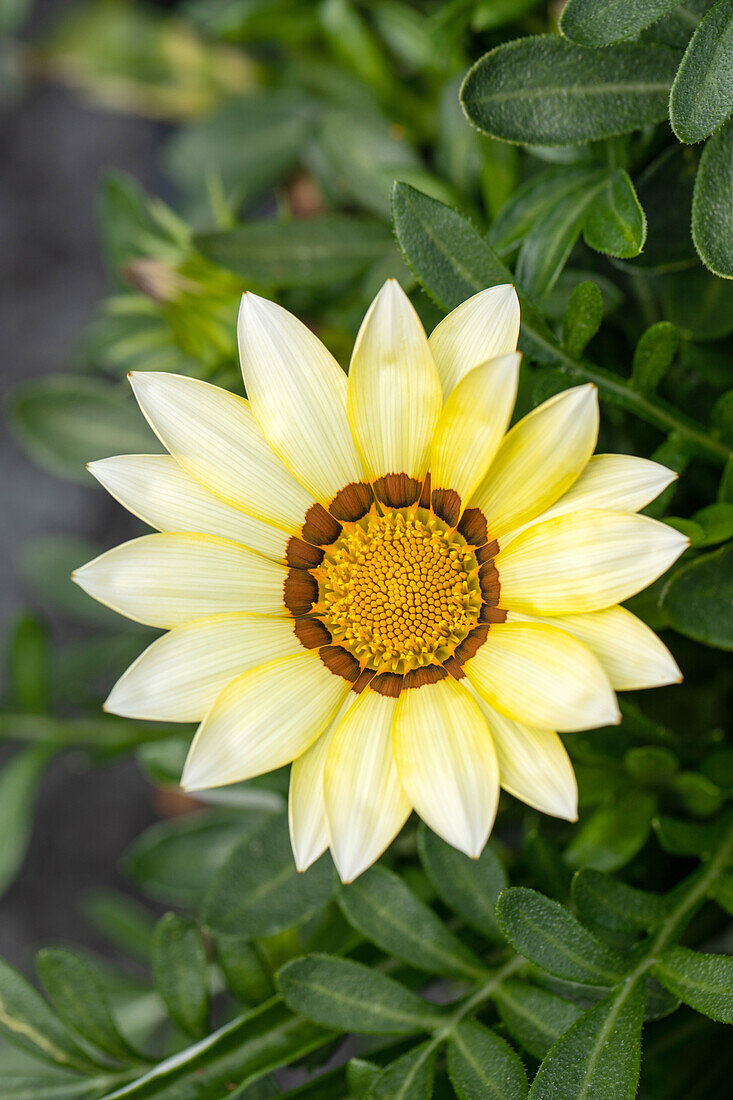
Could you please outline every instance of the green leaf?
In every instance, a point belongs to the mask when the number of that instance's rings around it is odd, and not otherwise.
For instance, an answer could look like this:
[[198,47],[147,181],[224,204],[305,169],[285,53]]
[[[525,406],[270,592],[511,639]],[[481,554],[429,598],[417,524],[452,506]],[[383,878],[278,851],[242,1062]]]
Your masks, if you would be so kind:
[[349,1094],[356,1100],[364,1100],[368,1095],[370,1087],[377,1079],[381,1071],[381,1066],[367,1060],[359,1058],[351,1058],[347,1066],[347,1080],[349,1088]]
[[717,340],[733,332],[733,280],[718,278],[701,265],[697,268],[667,275],[661,282],[662,313],[669,319],[674,321],[682,337],[693,340],[710,341]]
[[116,1060],[126,1063],[140,1061],[140,1056],[121,1035],[112,1015],[105,987],[93,966],[81,955],[66,949],[45,948],[36,955],[36,967],[42,983],[58,1014],[66,1025],[99,1050]]
[[679,0],[636,0],[632,3],[627,0],[568,0],[562,12],[559,24],[562,34],[572,41],[584,46],[603,47],[633,36],[679,5]]
[[733,874],[728,873],[722,875],[714,881],[708,892],[708,896],[714,900],[727,912],[733,916]]
[[653,822],[658,841],[665,852],[680,856],[691,856],[701,859],[708,859],[720,846],[731,823],[731,815],[725,814],[710,822],[694,822],[684,821],[661,815]]
[[200,235],[195,238],[195,245],[209,260],[240,275],[258,286],[285,288],[296,287],[323,287],[350,281],[361,274],[374,262],[390,252],[394,247],[393,238],[387,227],[375,219],[332,213],[320,217],[287,221],[276,219],[254,221],[225,230]]
[[47,627],[37,616],[22,613],[11,626],[8,648],[8,678],[10,691],[15,705],[24,711],[41,712],[48,708],[52,675],[52,652],[50,635]]
[[733,1023],[733,958],[725,955],[700,954],[685,947],[675,946],[666,949],[653,967],[654,974],[665,987],[686,1004],[705,1015],[722,1022]]
[[111,1078],[107,1076],[88,1078],[73,1077],[69,1075],[43,1073],[36,1076],[29,1073],[11,1073],[3,1072],[3,1100],[99,1100],[109,1092]]
[[81,903],[84,914],[94,929],[109,941],[112,945],[145,964],[149,958],[155,919],[141,904],[115,891],[103,890],[96,890],[84,895]]
[[321,1025],[362,1034],[413,1034],[434,1028],[443,1018],[438,1008],[425,1001],[389,977],[360,963],[328,955],[311,955],[289,961],[280,971],[277,978],[277,985],[291,1010]]
[[573,867],[591,867],[600,871],[614,871],[625,865],[640,851],[649,836],[652,818],[656,808],[656,800],[653,795],[635,791],[619,797],[600,807],[584,820],[565,851],[565,860]]
[[627,969],[625,960],[598,940],[558,903],[533,890],[523,887],[505,889],[499,898],[497,905],[497,919],[507,938],[518,952],[537,965],[558,976],[572,981],[598,985],[611,985],[618,982]]
[[161,447],[147,425],[127,388],[119,389],[96,379],[80,376],[58,374],[28,382],[17,388],[11,396],[8,412],[10,426],[18,441],[35,461],[52,473],[91,486],[92,480],[85,468],[86,463],[112,454],[160,452]]
[[672,86],[669,105],[672,128],[681,142],[695,143],[708,137],[725,122],[733,110],[733,0],[718,0],[702,20],[689,43]]
[[557,1040],[582,1014],[582,1009],[573,1003],[543,989],[517,979],[512,979],[502,983],[495,996],[495,1002],[502,1020],[509,1033],[534,1057],[541,1060]]
[[255,946],[244,936],[215,934],[213,938],[217,961],[222,970],[228,987],[235,996],[246,1004],[258,1004],[272,995],[274,987],[269,973]]
[[583,235],[587,244],[597,251],[618,258],[633,258],[641,252],[646,239],[646,217],[637,197],[633,184],[627,172],[622,169],[616,169],[608,177],[600,193],[592,200],[583,228]]
[[553,1047],[540,1067],[529,1094],[530,1100],[611,1100],[633,1100],[637,1092],[640,1066],[641,1032],[644,1009],[644,984],[638,982],[631,986],[623,985],[581,1016]]
[[287,830],[281,817],[274,820],[270,817],[259,829],[236,846],[219,870],[210,890],[205,909],[205,921],[217,932],[255,936],[271,935],[303,920],[327,904],[335,892],[335,879],[330,857],[326,854],[302,874],[296,870]]
[[604,174],[602,170],[585,166],[559,166],[536,174],[516,189],[499,213],[489,232],[488,238],[491,244],[503,255],[511,252],[531,230],[538,220],[548,214],[570,194],[582,194],[598,183]]
[[567,261],[585,222],[588,210],[601,185],[598,181],[593,187],[585,186],[581,190],[571,192],[561,199],[546,213],[537,219],[523,240],[516,267],[517,280],[528,296],[538,299],[551,290]]
[[339,889],[338,901],[351,925],[387,953],[418,969],[441,975],[474,978],[484,970],[479,959],[453,935],[425,903],[419,900],[396,874],[381,867],[373,867],[351,884]]
[[636,189],[639,201],[647,216],[647,235],[644,249],[630,266],[638,273],[641,269],[660,274],[678,271],[686,272],[690,268],[697,267],[699,262],[689,229],[695,180],[698,167],[694,151],[679,145],[671,145],[655,158],[636,179]]
[[522,1100],[527,1096],[528,1086],[525,1070],[519,1058],[507,1043],[481,1024],[473,1020],[465,1020],[452,1030],[447,1049],[448,1073],[459,1100]]
[[153,723],[149,725],[109,716],[98,718],[57,718],[43,714],[11,713],[0,713],[0,739],[29,742],[43,743],[50,747],[83,747],[89,751],[101,753],[129,750],[152,738],[167,737],[179,733],[181,727]]
[[478,859],[471,859],[443,841],[425,825],[421,824],[418,834],[418,848],[421,862],[435,890],[448,907],[477,931],[492,941],[500,937],[495,911],[497,898],[506,885],[506,876],[500,861],[491,847],[487,845]]
[[669,909],[669,903],[665,896],[634,888],[594,869],[583,869],[576,874],[573,880],[572,893],[581,919],[586,923],[612,932],[645,932],[654,927],[665,915]]
[[594,282],[584,281],[575,286],[571,293],[563,320],[562,334],[563,344],[570,355],[574,357],[580,357],[588,344],[599,329],[603,318],[603,301],[600,290]]
[[661,47],[636,44],[621,44],[599,51],[579,46],[555,36],[524,37],[500,46],[484,56],[468,72],[460,94],[468,117],[478,128],[498,138],[522,144],[574,144],[607,138],[659,122],[666,118],[669,90],[677,65],[677,54]]
[[671,365],[676,355],[679,341],[676,327],[668,321],[662,321],[653,325],[643,333],[635,349],[632,370],[632,382],[636,388],[645,393],[653,393]]
[[80,1050],[65,1028],[40,995],[22,976],[5,962],[0,959],[0,1035],[38,1059],[59,1067],[77,1070],[87,1073],[99,1071],[99,1067]]
[[430,1041],[412,1049],[382,1070],[365,1095],[368,1100],[430,1100],[433,1094],[433,1087],[437,1049],[434,1042]]
[[46,746],[33,746],[16,752],[3,766],[0,772],[0,835],[3,839],[0,849],[0,895],[6,890],[15,878],[24,860],[30,839],[39,785],[52,754]]
[[206,951],[199,931],[195,924],[173,913],[167,913],[157,924],[152,941],[152,969],[156,985],[174,1022],[186,1033],[194,1038],[202,1038],[207,1032],[209,1001],[207,982],[207,962]]
[[702,556],[675,570],[662,593],[661,605],[671,628],[706,645],[728,650],[733,649],[733,546],[729,546]]
[[730,197],[733,186],[733,123],[729,122],[707,141],[701,157],[693,194],[692,219],[692,235],[698,254],[707,268],[720,277],[728,279],[733,278],[733,210]]

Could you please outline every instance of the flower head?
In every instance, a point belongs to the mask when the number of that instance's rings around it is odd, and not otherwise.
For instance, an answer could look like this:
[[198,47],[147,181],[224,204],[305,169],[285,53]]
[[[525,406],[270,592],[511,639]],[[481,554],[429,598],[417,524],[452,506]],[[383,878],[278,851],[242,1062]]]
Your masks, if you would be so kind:
[[329,846],[342,878],[349,882],[379,857],[414,809],[444,840],[477,857],[493,826],[500,787],[545,813],[574,820],[578,812],[573,769],[557,732],[607,725],[620,719],[614,690],[667,684],[680,678],[674,659],[649,628],[619,604],[662,574],[687,545],[676,529],[637,514],[675,475],[653,462],[624,455],[593,455],[598,429],[597,394],[590,384],[563,391],[508,429],[517,391],[519,306],[512,286],[486,289],[458,307],[427,337],[407,296],[392,279],[379,292],[360,328],[348,378],[314,334],[280,306],[249,293],[243,297],[239,320],[239,344],[248,401],[190,377],[136,372],[131,381],[141,408],[169,455],[127,455],[92,463],[91,471],[123,505],[159,531],[115,548],[79,570],[74,578],[91,595],[131,618],[166,630],[117,681],[106,709],[134,718],[200,722],[181,781],[191,791],[241,781],[291,763],[290,830],[297,865],[303,870]]

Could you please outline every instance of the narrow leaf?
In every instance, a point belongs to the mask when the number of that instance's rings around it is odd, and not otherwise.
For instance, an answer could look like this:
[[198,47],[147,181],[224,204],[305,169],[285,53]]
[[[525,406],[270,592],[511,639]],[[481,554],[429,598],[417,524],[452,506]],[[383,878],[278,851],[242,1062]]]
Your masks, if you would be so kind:
[[582,1009],[573,1003],[543,989],[520,980],[514,979],[502,983],[495,997],[496,1004],[503,1023],[511,1035],[534,1057],[541,1060],[557,1040],[582,1014]]
[[588,344],[600,327],[603,317],[603,301],[600,290],[594,282],[584,281],[573,287],[564,316],[562,332],[563,344],[570,355],[580,357]]
[[594,869],[583,869],[575,875],[572,888],[573,898],[583,922],[614,932],[641,932],[649,930],[664,917],[669,908],[669,903],[665,896],[634,888]]
[[383,1069],[376,1078],[366,1094],[367,1100],[429,1100],[433,1093],[437,1047],[432,1040],[414,1048]]
[[431,1029],[442,1019],[438,1009],[390,978],[357,962],[327,955],[313,955],[295,959],[286,964],[278,974],[277,982],[289,1008],[323,1026],[364,1034],[412,1034]]
[[662,321],[653,325],[643,333],[635,349],[632,370],[632,381],[635,387],[646,394],[654,392],[672,363],[676,354],[679,340],[676,327],[670,321]]
[[567,261],[584,224],[588,210],[601,184],[596,183],[593,187],[586,187],[568,194],[536,221],[523,240],[516,267],[517,279],[527,295],[538,299],[551,290]]
[[0,769],[0,835],[3,839],[0,849],[0,895],[12,883],[23,862],[30,838],[39,785],[52,754],[48,747],[40,745],[18,750]]
[[197,926],[174,913],[168,913],[159,921],[154,933],[152,943],[152,967],[156,985],[174,1022],[186,1033],[195,1038],[202,1038],[207,1032],[209,998],[207,986],[207,961],[205,948]]
[[481,1024],[473,1020],[465,1020],[452,1031],[447,1050],[448,1073],[459,1100],[522,1100],[527,1096],[528,1086],[525,1070],[519,1058],[507,1043]]
[[497,898],[506,885],[506,876],[500,861],[491,847],[487,845],[478,859],[471,859],[443,841],[431,830],[421,825],[418,835],[418,848],[421,862],[433,886],[446,905],[461,917],[470,925],[489,939],[496,940],[500,935],[495,912]]
[[702,954],[684,947],[676,946],[666,949],[653,968],[654,974],[665,987],[686,1004],[707,1016],[724,1023],[733,1023],[733,956]]
[[733,122],[729,122],[707,142],[703,151],[695,181],[692,212],[692,233],[696,249],[703,262],[714,274],[727,279],[733,278],[733,204],[730,200],[733,189]]
[[528,888],[518,887],[505,890],[497,902],[497,918],[503,931],[516,950],[537,965],[563,978],[588,984],[611,985],[618,981],[627,968],[624,959],[596,939],[564,908],[556,902]]
[[672,127],[680,142],[693,143],[705,139],[724,123],[733,110],[733,0],[718,0],[705,15],[689,43],[671,89],[669,108]]

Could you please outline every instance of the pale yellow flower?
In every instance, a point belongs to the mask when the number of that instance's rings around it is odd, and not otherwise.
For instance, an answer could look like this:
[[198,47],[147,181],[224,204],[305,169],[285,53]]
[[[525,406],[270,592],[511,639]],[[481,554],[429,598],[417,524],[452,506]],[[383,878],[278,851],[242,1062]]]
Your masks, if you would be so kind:
[[474,857],[480,853],[493,825],[500,787],[542,812],[573,820],[578,814],[574,772],[558,733],[606,725],[620,719],[614,690],[656,686],[680,679],[675,660],[647,626],[619,604],[665,572],[687,544],[674,528],[635,513],[667,487],[675,474],[653,462],[624,455],[593,455],[598,429],[597,394],[592,385],[574,387],[545,402],[507,432],[517,390],[519,306],[512,286],[487,289],[455,309],[428,338],[407,296],[392,279],[381,289],[360,328],[348,378],[314,334],[280,306],[249,293],[242,300],[238,337],[248,401],[200,381],[168,374],[135,373],[131,381],[141,409],[170,455],[116,457],[91,464],[93,474],[122,504],[158,531],[111,550],[76,572],[75,579],[88,593],[126,616],[166,630],[118,681],[105,705],[112,713],[142,719],[200,722],[183,773],[182,785],[191,791],[241,781],[291,763],[290,828],[297,867],[304,869],[329,847],[342,878],[349,882],[378,858],[414,809],[442,838]]

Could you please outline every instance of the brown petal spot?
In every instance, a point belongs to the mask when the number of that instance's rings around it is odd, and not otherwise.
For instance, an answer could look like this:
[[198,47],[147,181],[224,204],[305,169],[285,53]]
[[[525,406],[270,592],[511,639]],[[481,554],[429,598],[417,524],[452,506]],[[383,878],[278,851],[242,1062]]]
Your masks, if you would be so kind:
[[386,672],[375,676],[372,680],[370,685],[372,689],[382,695],[392,698],[397,698],[400,694],[402,688],[403,676],[390,672]]
[[421,495],[419,501],[419,506],[426,509],[430,509],[431,491],[431,475],[429,470],[425,477],[422,488]]
[[323,559],[324,553],[322,549],[294,536],[288,540],[286,551],[286,561],[289,566],[304,569],[311,569],[320,564]]
[[449,489],[436,489],[432,491],[431,500],[433,512],[451,526],[455,526],[458,522],[461,512],[461,497],[455,490]]
[[457,680],[464,678],[466,674],[461,667],[460,663],[453,657],[450,657],[443,661],[443,666],[447,672]]
[[499,546],[497,540],[493,540],[475,550],[475,555],[479,565],[483,565],[495,558],[499,551]]
[[364,668],[352,685],[352,690],[354,693],[359,694],[366,688],[375,676],[374,669]]
[[326,645],[319,650],[319,656],[326,668],[333,673],[354,684],[360,675],[361,667],[355,657],[342,647],[333,645]]
[[464,640],[456,649],[454,655],[455,660],[461,665],[473,657],[483,644],[488,636],[489,627],[486,625],[481,625],[474,628]]
[[507,617],[507,611],[498,607],[494,607],[484,604],[479,615],[479,622],[489,624],[506,622]]
[[301,644],[307,649],[314,649],[329,645],[332,640],[331,634],[321,621],[313,619],[299,619],[294,625],[294,632]]
[[405,674],[403,686],[405,690],[423,687],[423,686],[435,683],[446,678],[448,674],[445,668],[441,665],[434,664],[421,667],[411,670]]
[[342,529],[340,523],[319,503],[315,503],[307,511],[301,533],[304,539],[317,546],[329,545],[337,539]]
[[479,571],[479,581],[484,605],[488,605],[491,607],[495,607],[499,604],[500,586],[499,574],[492,559],[486,564],[481,567]]
[[469,508],[464,511],[457,529],[463,536],[469,544],[476,546],[483,546],[488,540],[488,530],[486,521],[482,512],[477,508]]
[[318,585],[314,577],[309,573],[301,569],[291,568],[288,572],[284,584],[284,591],[283,596],[285,605],[293,616],[302,616],[309,613],[313,604],[318,599]]
[[338,492],[329,506],[330,513],[338,520],[342,522],[360,520],[370,509],[375,499],[370,485],[364,482],[354,482],[344,487]]
[[420,495],[422,483],[415,478],[411,478],[405,473],[390,473],[376,480],[373,485],[374,493],[378,500],[390,507],[395,508],[405,507],[417,501]]

